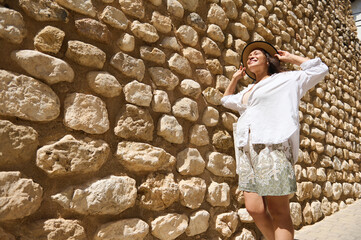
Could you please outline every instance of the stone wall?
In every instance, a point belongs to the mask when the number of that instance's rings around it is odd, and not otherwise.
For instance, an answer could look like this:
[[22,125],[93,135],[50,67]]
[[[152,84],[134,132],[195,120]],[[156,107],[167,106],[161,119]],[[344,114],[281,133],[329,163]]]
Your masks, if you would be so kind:
[[[299,189],[291,199],[292,217],[296,228],[316,222],[346,206],[361,196],[360,171],[361,138],[360,43],[351,29],[350,2],[338,0],[290,0],[286,1],[264,0],[0,0],[0,239],[7,239],[159,239],[259,239],[260,234],[244,207],[244,198],[237,188],[232,132],[232,125],[237,119],[237,113],[231,112],[220,105],[222,94],[239,65],[241,52],[246,43],[253,40],[267,40],[282,49],[312,58],[318,56],[330,67],[330,74],[303,98],[300,106],[301,140],[299,163],[295,166]],[[246,78],[239,84],[239,90],[252,81]]]

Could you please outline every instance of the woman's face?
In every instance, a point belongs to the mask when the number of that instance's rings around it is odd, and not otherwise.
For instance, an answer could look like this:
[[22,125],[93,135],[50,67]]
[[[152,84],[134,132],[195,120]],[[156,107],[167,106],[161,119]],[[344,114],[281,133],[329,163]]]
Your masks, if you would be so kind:
[[257,49],[255,50],[254,50],[249,54],[247,62],[247,66],[251,72],[263,71],[268,69],[268,63],[267,59],[265,55],[261,50]]

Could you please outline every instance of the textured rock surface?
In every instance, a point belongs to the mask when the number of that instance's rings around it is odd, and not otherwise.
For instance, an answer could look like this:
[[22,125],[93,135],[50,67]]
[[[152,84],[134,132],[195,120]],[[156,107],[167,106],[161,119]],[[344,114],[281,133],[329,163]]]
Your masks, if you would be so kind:
[[77,187],[75,186],[70,187],[59,193],[51,196],[52,199],[64,208],[80,214],[91,215],[103,215],[105,214],[116,215],[129,208],[134,206],[137,194],[137,190],[135,184],[135,180],[126,176],[118,177],[120,176],[110,176],[106,178],[89,182],[82,186]]
[[189,221],[188,227],[186,230],[187,237],[188,236],[194,236],[204,232],[208,230],[209,224],[210,215],[207,211],[203,210],[201,210],[191,214]]
[[75,25],[76,29],[79,34],[91,39],[97,41],[105,43],[109,43],[110,42],[111,34],[106,25],[100,22],[90,18],[84,18],[75,21]]
[[0,115],[19,117],[26,120],[35,121],[50,121],[56,119],[60,113],[60,102],[58,97],[50,87],[30,77],[24,75],[20,75],[4,70],[0,70]]
[[210,143],[208,131],[205,125],[202,125],[196,124],[192,126],[190,130],[190,140],[189,142],[197,146],[204,146],[209,144]]
[[179,183],[180,196],[180,200],[181,204],[189,208],[194,209],[199,208],[201,205],[203,201],[206,191],[206,184],[204,180],[200,178],[193,177],[187,180],[181,180]]
[[132,16],[133,17],[141,19],[144,17],[145,13],[144,5],[142,0],[119,0],[119,3],[121,7],[121,10],[128,15]]
[[166,92],[162,90],[154,90],[153,93],[153,99],[151,103],[152,107],[152,109],[154,112],[158,112],[169,113],[171,110],[171,106],[169,98],[167,92]]
[[17,11],[0,6],[0,38],[2,38],[12,43],[19,44],[22,42],[25,37],[27,33],[25,26],[25,23],[21,14]]
[[56,3],[57,2],[42,0],[43,1],[31,0],[19,0],[19,4],[24,11],[25,11],[27,15],[33,18],[38,21],[57,21],[68,22],[68,18],[69,12],[67,11]]
[[110,62],[111,65],[122,73],[126,76],[128,77],[137,79],[138,81],[142,81],[144,76],[145,70],[145,66],[142,60],[140,59],[133,58],[133,57],[121,52],[119,52],[113,56]]
[[217,152],[212,152],[207,155],[208,161],[207,165],[207,169],[215,175],[225,177],[235,177],[236,175],[236,163],[233,157],[228,155]]
[[89,67],[91,68],[102,69],[104,65],[106,58],[106,54],[102,50],[95,46],[79,41],[71,40],[73,41],[68,41],[68,47],[66,53],[66,57],[79,64],[83,66]]
[[185,97],[176,101],[172,108],[172,113],[173,111],[174,116],[179,117],[186,119],[190,121],[195,121],[198,119],[199,115],[198,110],[198,106],[196,102],[193,100]]
[[180,174],[185,175],[198,175],[202,173],[203,173],[205,166],[205,162],[200,153],[196,148],[186,148],[177,154],[177,169]]
[[96,15],[96,10],[93,5],[91,1],[92,0],[77,1],[79,0],[56,0],[57,3],[64,7],[76,12],[93,17],[97,16]]
[[229,205],[230,203],[230,188],[228,184],[224,182],[222,183],[213,182],[208,186],[207,201],[213,206],[221,206],[225,207]]
[[100,18],[100,20],[107,24],[108,24],[113,27],[118,29],[125,30],[127,27],[129,23],[129,21],[125,15],[122,11],[116,8],[111,6],[106,6],[108,7],[105,7],[99,18]]
[[148,70],[152,79],[156,85],[160,87],[164,87],[167,90],[172,90],[178,85],[179,81],[178,77],[172,73],[169,69],[167,69],[160,67],[152,67],[154,68],[149,68]]
[[135,104],[141,106],[149,107],[151,103],[152,99],[152,90],[150,86],[146,84],[141,83],[135,80],[125,85],[123,90],[124,92],[125,98],[127,102]]
[[156,42],[159,38],[159,36],[155,27],[152,25],[148,23],[141,23],[137,20],[131,23],[131,30],[135,36],[146,42],[151,43],[152,43]]
[[216,220],[215,229],[223,235],[221,236],[228,237],[229,237],[235,232],[238,225],[238,220],[237,213],[235,212],[228,212],[230,213],[225,213],[219,214],[216,218]]
[[107,143],[102,140],[95,140],[87,138],[79,140],[70,135],[67,135],[55,143],[41,147],[37,152],[36,165],[47,173],[51,177],[68,175],[83,174],[97,171],[105,162],[110,152],[110,149]]
[[12,220],[25,217],[32,214],[39,208],[42,201],[43,190],[41,186],[30,179],[22,177],[20,172],[0,172],[0,202],[2,203],[0,209],[0,221]]
[[60,29],[57,28],[52,26],[47,26],[41,30],[34,38],[34,47],[39,51],[43,52],[58,53],[63,44],[63,40],[65,36],[65,32]]
[[152,235],[162,240],[173,239],[177,238],[180,235],[187,229],[188,223],[188,218],[186,215],[182,214],[175,214],[169,213],[169,214],[162,216],[158,217],[154,220],[151,223]]
[[96,71],[92,71],[87,73],[86,77],[90,87],[91,87],[93,91],[105,97],[115,97],[120,95],[122,91],[122,87],[116,78],[112,75],[107,72]]
[[183,129],[182,127],[174,116],[172,116],[164,114],[159,120],[158,124],[157,133],[158,135],[163,137],[163,138],[169,142],[173,143],[182,144],[184,140]]
[[12,234],[5,232],[0,226],[0,239],[5,240],[15,240],[15,238]]

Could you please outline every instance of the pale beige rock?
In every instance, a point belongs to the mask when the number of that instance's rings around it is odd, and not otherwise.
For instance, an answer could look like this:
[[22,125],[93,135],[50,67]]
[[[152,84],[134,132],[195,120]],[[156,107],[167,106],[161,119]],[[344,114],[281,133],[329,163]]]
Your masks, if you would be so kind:
[[89,67],[92,68],[102,69],[104,64],[106,60],[106,54],[100,49],[95,46],[79,41],[73,40],[72,41],[68,41],[68,47],[66,53],[66,57],[79,64],[83,66]]
[[51,26],[47,26],[41,30],[34,38],[34,46],[36,50],[43,52],[58,53],[62,46],[63,40],[65,36],[65,32],[55,27]]
[[167,11],[172,15],[179,18],[183,18],[184,13],[184,9],[182,5],[179,1],[175,0],[167,0]]
[[96,16],[96,10],[94,6],[93,5],[91,0],[55,0],[58,4],[73,11],[89,16],[94,17]]
[[353,195],[353,185],[349,183],[344,183],[346,182],[342,183],[342,188],[343,192],[342,192],[344,196],[349,196]]
[[236,5],[234,1],[232,0],[221,0],[221,5],[223,8],[228,18],[232,19],[236,19],[238,15],[238,13]]
[[236,164],[235,159],[231,156],[217,152],[211,152],[207,154],[207,159],[208,161],[207,165],[207,169],[215,175],[217,176],[226,177],[235,177],[236,173]]
[[339,206],[337,202],[332,202],[331,205],[331,210],[332,214],[338,211],[339,211]]
[[138,81],[142,81],[144,77],[145,71],[145,66],[143,60],[139,59],[137,59],[129,55],[122,52],[119,52],[113,56],[110,62],[111,65],[122,73],[126,76],[128,77],[137,79]]
[[190,130],[190,143],[195,145],[198,146],[204,146],[209,144],[210,143],[208,131],[205,125],[202,125],[196,124],[192,126]]
[[191,12],[187,17],[187,24],[194,28],[196,30],[200,32],[205,32],[207,28],[206,24],[198,13],[194,12]]
[[192,69],[189,62],[186,58],[182,56],[177,53],[174,53],[170,58],[168,61],[169,68],[174,71],[183,75],[189,78],[192,76]]
[[92,71],[87,73],[86,78],[90,87],[94,92],[103,96],[106,97],[112,98],[120,95],[122,91],[122,87],[118,81],[114,76],[107,72],[101,71]]
[[89,18],[82,18],[84,19],[75,20],[75,26],[77,33],[87,38],[104,43],[109,44],[111,39],[111,34],[107,26],[104,24],[96,20]]
[[94,240],[124,239],[125,240],[140,240],[144,239],[149,232],[149,225],[141,219],[135,218],[126,219],[104,224],[100,226],[95,235]]
[[321,181],[322,182],[326,181],[327,177],[326,176],[325,169],[323,168],[318,168],[317,171],[317,181]]
[[237,213],[241,222],[244,223],[253,223],[254,221],[254,220],[250,214],[248,212],[246,208],[240,208]]
[[235,114],[228,112],[224,112],[224,114],[223,112],[221,116],[222,120],[222,123],[225,128],[230,131],[233,131],[233,124],[237,122],[238,118]]
[[307,177],[309,181],[316,181],[317,177],[317,169],[314,167],[307,167]]
[[22,228],[21,236],[22,235],[21,239],[27,240],[46,239],[52,240],[59,239],[66,239],[83,240],[87,239],[86,233],[84,228],[78,220],[69,220],[61,218],[56,219],[40,220],[39,221],[33,222],[29,224]]
[[142,174],[156,171],[161,170],[170,170],[176,162],[175,157],[171,155],[161,148],[155,147],[149,144],[143,143],[123,141],[119,143],[117,147],[117,151],[115,155],[118,159],[120,163],[130,171],[138,174]]
[[110,148],[108,144],[102,140],[96,140],[88,138],[80,139],[79,140],[70,135],[66,135],[58,141],[52,144],[46,145],[38,149],[36,159],[36,165],[48,174],[49,177],[55,177],[90,173],[98,171],[107,159],[110,152]]
[[228,150],[228,149],[233,147],[233,142],[232,137],[227,131],[223,130],[218,130],[216,131],[215,131],[212,138],[212,142],[215,147],[222,150]]
[[151,231],[152,235],[160,239],[161,240],[170,240],[175,239],[183,233],[185,232],[188,226],[188,218],[185,214],[181,214],[170,213],[165,215],[157,217],[156,219],[151,222]]
[[296,195],[299,201],[302,201],[306,199],[310,199],[312,196],[313,185],[312,182],[303,182],[301,183],[297,183],[297,190]]
[[133,81],[125,85],[123,89],[124,94],[127,102],[135,104],[139,106],[144,106],[149,107],[151,103],[152,99],[152,91],[151,86],[139,82],[135,80],[133,80]]
[[260,34],[266,41],[271,41],[273,40],[275,36],[272,34],[271,30],[270,30],[260,23],[259,22],[256,26],[256,32]]
[[152,17],[151,22],[158,31],[162,33],[169,33],[172,29],[172,19],[159,13],[158,11],[154,11],[152,14]]
[[201,84],[210,85],[212,84],[213,79],[212,75],[210,71],[206,69],[196,69],[195,74],[197,81],[201,83]]
[[313,219],[312,220],[312,215],[310,203],[308,201],[303,209],[302,213],[303,215],[304,222],[308,224],[311,224]]
[[118,29],[125,30],[127,29],[129,22],[129,21],[125,15],[122,11],[114,7],[110,6],[106,6],[101,14],[100,13],[99,19],[103,22],[110,25],[111,26]]
[[145,9],[142,0],[119,0],[119,2],[121,9],[125,14],[129,15],[138,19],[143,19],[145,15]]
[[0,38],[5,39],[5,40],[15,44],[20,44],[26,36],[27,32],[24,21],[22,15],[18,12],[14,10],[10,9],[0,6]]
[[163,138],[169,142],[174,143],[180,144],[183,143],[184,139],[183,134],[183,130],[182,126],[178,123],[177,119],[173,116],[168,115],[164,114],[159,120],[158,124],[157,133],[158,135],[163,137]]
[[319,219],[323,217],[323,214],[321,210],[321,202],[317,200],[311,203],[311,210],[312,214],[313,222],[317,222]]
[[200,84],[195,81],[191,79],[184,79],[180,84],[179,89],[181,93],[187,96],[191,97],[195,99],[197,99],[201,93],[201,88]]
[[333,183],[332,186],[332,196],[334,200],[338,200],[341,197],[342,193],[342,187],[341,183]]
[[242,232],[241,233],[236,235],[234,238],[234,240],[256,240],[256,234],[252,231],[245,228],[242,228]]
[[0,221],[14,220],[15,219],[23,218],[32,214],[37,211],[41,204],[43,195],[43,191],[42,187],[31,179],[23,178],[20,172],[15,171],[9,172],[0,172],[0,199],[1,203],[0,212]]
[[215,230],[217,230],[223,236],[227,238],[231,236],[235,231],[237,228],[238,224],[238,220],[237,213],[235,212],[226,212],[228,213],[224,213],[217,215],[215,225]]
[[230,188],[228,184],[224,182],[222,183],[212,182],[208,187],[208,191],[206,199],[213,207],[219,206],[226,207],[230,204]]
[[298,225],[302,224],[302,216],[301,207],[300,203],[296,202],[291,202],[290,205],[290,209],[292,221],[294,226],[300,226]]
[[192,178],[184,180],[184,179],[179,182],[180,202],[182,205],[192,209],[195,209],[200,207],[204,199],[205,194],[207,189],[206,183],[204,179],[195,177],[192,177]]
[[326,181],[323,187],[323,193],[327,198],[328,196],[328,198],[332,196],[332,186],[331,182],[327,181],[327,183]]
[[[245,26],[241,23],[232,23],[231,26],[232,31],[235,37],[240,38],[239,40],[242,41],[246,42],[247,41],[250,39],[250,36],[246,26]],[[240,49],[242,47],[237,47]],[[237,51],[240,52],[239,50]]]
[[185,44],[193,47],[197,45],[198,41],[198,33],[191,27],[186,25],[182,25],[177,29],[176,34],[181,41]]
[[164,37],[161,43],[160,44],[161,47],[173,50],[179,52],[181,51],[182,47],[178,41],[176,37],[166,37],[168,36]]
[[153,43],[157,41],[159,38],[159,34],[158,36],[157,30],[154,26],[148,23],[140,23],[140,22],[136,20],[131,23],[131,30],[134,35],[144,41],[149,43]]
[[216,105],[216,106],[221,105],[221,99],[223,96],[223,94],[217,89],[211,87],[207,87],[202,93],[207,102],[211,104]]
[[208,230],[209,224],[210,214],[205,210],[201,210],[191,214],[190,217],[188,227],[186,230],[186,235],[189,236],[194,236],[200,234]]
[[5,232],[0,226],[0,239],[5,240],[16,240],[14,236],[12,234]]
[[204,64],[205,62],[203,56],[201,52],[195,49],[190,47],[187,47],[182,49],[183,56],[187,58],[191,63],[196,64]]
[[191,12],[195,12],[198,6],[198,0],[177,0],[181,3],[185,10],[187,10]]
[[123,33],[117,41],[117,45],[119,46],[120,50],[127,52],[132,52],[134,50],[135,46],[135,40],[134,36],[131,35],[127,33]]
[[224,42],[225,38],[225,37],[222,30],[218,25],[214,24],[210,24],[208,27],[207,32],[207,36],[213,40],[219,42]]
[[215,42],[211,39],[207,37],[204,37],[201,42],[201,46],[206,55],[217,57],[221,56],[221,51],[216,42]]
[[29,16],[33,18],[38,21],[61,21],[67,23],[68,21],[69,12],[64,9],[65,8],[60,7],[57,3],[53,1],[41,0],[42,1],[36,0],[20,0],[19,3],[20,6],[24,11]]
[[53,84],[64,81],[67,82],[73,82],[74,76],[74,72],[70,65],[64,61],[60,59],[51,56],[37,51],[31,50],[19,50],[11,52],[11,57],[13,61],[14,61],[29,74],[34,77],[40,79],[44,80],[47,84]]
[[138,189],[139,194],[140,198],[140,204],[143,208],[148,209],[154,211],[159,211],[165,209],[171,205],[176,201],[178,201],[179,197],[179,187],[177,183],[174,182],[174,174],[170,173],[166,175],[162,174],[157,174],[155,175],[151,174],[147,177],[146,181],[141,184]]
[[207,18],[208,22],[212,24],[212,23],[217,25],[221,27],[222,30],[225,30],[228,24],[229,20],[224,10],[217,4],[212,3],[208,11]]
[[147,0],[150,2],[154,5],[156,6],[160,6],[162,4],[162,0]]
[[171,110],[171,106],[167,92],[166,92],[162,90],[154,90],[153,93],[153,99],[151,104],[153,112],[158,112],[169,113]]
[[313,197],[317,199],[319,198],[322,192],[322,189],[320,185],[316,183],[313,183]]
[[141,46],[140,49],[140,54],[142,59],[160,64],[166,63],[165,62],[166,57],[164,52],[157,48],[148,46]]
[[186,148],[177,154],[177,168],[178,172],[182,175],[193,175],[191,176],[202,174],[204,171],[205,166],[205,162],[200,153],[196,148]]
[[28,76],[18,74],[3,70],[0,70],[0,115],[18,117],[22,119],[33,121],[50,121],[56,119],[60,113],[60,101],[58,97],[49,86]]
[[130,177],[124,176],[113,176],[113,175],[102,179],[91,181],[81,186],[72,186],[57,194],[51,196],[52,200],[56,202],[66,209],[80,214],[89,215],[117,215],[129,208],[134,206],[137,194],[136,181]]
[[0,166],[8,165],[13,166],[19,164],[23,164],[31,160],[35,156],[36,150],[39,144],[38,137],[38,132],[31,127],[26,126],[16,125],[6,120],[0,120]]
[[239,68],[240,64],[240,55],[236,52],[230,49],[227,49],[223,51],[222,56],[223,58],[226,63],[234,66],[238,68]]
[[109,128],[109,123],[108,114],[107,110],[106,105],[100,98],[95,96],[81,93],[72,93],[67,96],[64,102],[64,125],[70,128],[77,130],[81,130],[88,133],[93,134],[102,134],[106,132]]
[[172,90],[178,85],[179,81],[178,77],[174,74],[168,69],[160,67],[152,67],[148,69],[148,70],[152,79],[157,86],[159,87],[163,87],[167,90]]
[[114,134],[122,138],[135,140],[146,141],[152,141],[153,139],[154,125],[153,120],[148,110],[130,104],[126,104],[121,111],[119,116],[116,122],[116,126],[114,129]]
[[240,39],[236,39],[234,42],[234,44],[236,51],[240,54],[241,54],[243,50],[247,43],[244,41]]
[[202,122],[208,127],[212,127],[217,125],[219,120],[219,113],[217,109],[213,107],[209,106],[207,106],[204,111],[203,114],[202,118]]
[[328,216],[332,214],[331,204],[325,196],[322,200],[321,205],[321,210],[323,214],[323,215]]
[[199,115],[197,102],[189,98],[185,97],[184,98],[178,99],[174,104],[172,107],[172,112],[175,117],[180,117],[193,122],[198,120]]

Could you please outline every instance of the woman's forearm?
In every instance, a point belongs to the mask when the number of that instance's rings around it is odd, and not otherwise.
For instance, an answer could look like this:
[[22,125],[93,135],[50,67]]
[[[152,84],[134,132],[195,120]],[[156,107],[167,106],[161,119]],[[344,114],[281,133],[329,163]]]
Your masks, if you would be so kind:
[[299,66],[303,63],[311,59],[304,57],[292,54],[292,56],[290,60],[290,63],[295,64]]
[[223,96],[225,96],[234,94],[238,80],[236,78],[232,77],[230,84],[229,84],[224,93]]

